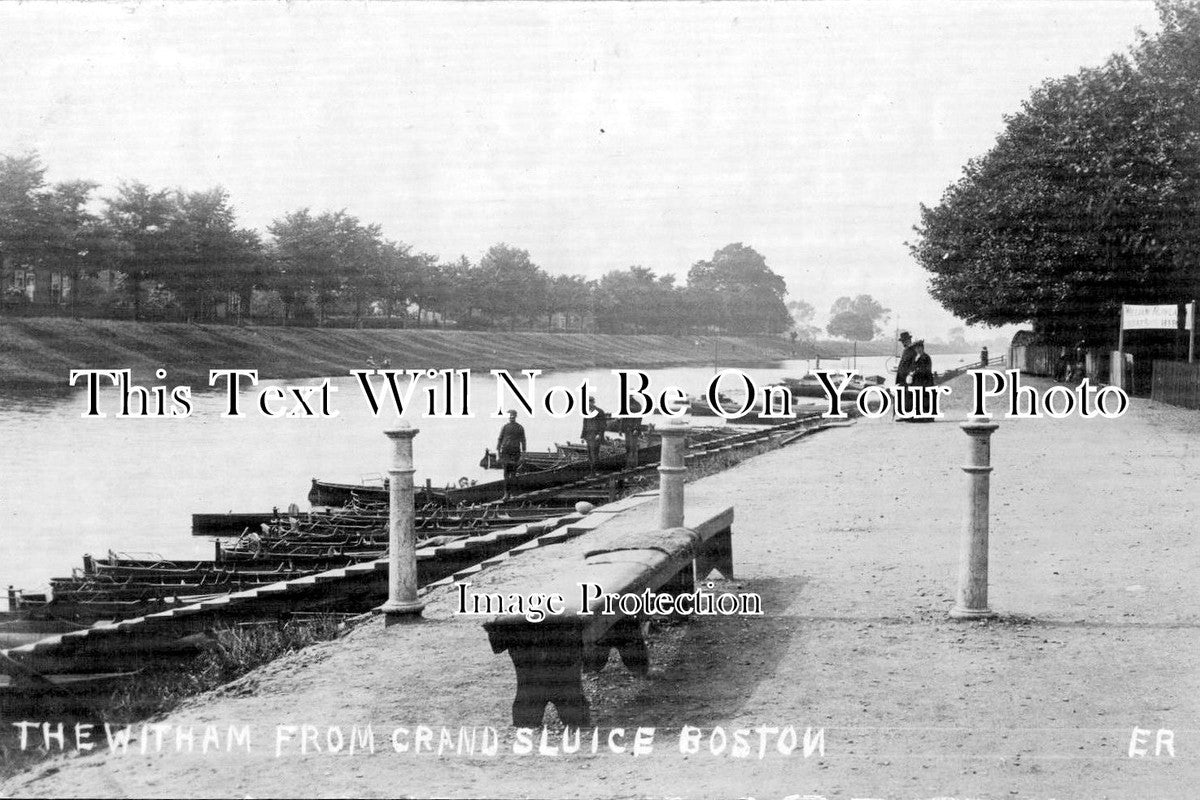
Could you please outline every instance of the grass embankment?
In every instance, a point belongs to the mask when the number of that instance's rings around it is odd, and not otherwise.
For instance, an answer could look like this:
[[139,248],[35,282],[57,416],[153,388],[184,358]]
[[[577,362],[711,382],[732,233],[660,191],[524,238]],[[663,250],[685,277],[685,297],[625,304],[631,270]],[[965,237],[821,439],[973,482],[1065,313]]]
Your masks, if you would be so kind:
[[[195,388],[206,387],[209,369],[257,369],[262,378],[307,378],[346,374],[347,370],[367,367],[367,359],[389,359],[392,368],[575,369],[598,367],[654,367],[713,363],[713,337],[423,330],[370,330],[227,326],[44,318],[0,320],[0,388],[66,388],[70,369],[133,369],[135,381],[154,383],[157,368],[167,370],[166,385],[189,384]],[[721,364],[738,364],[791,357],[791,342],[779,337],[721,338],[716,347]]]

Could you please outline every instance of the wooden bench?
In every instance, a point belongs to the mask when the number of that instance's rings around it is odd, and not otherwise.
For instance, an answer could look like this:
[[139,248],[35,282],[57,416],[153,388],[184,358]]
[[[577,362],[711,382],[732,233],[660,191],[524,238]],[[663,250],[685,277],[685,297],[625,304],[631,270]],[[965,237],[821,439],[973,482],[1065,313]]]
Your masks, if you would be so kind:
[[[498,615],[483,624],[494,653],[508,651],[516,672],[517,688],[513,706],[513,724],[518,727],[541,727],[546,704],[553,702],[564,724],[578,728],[590,724],[590,709],[582,688],[582,671],[602,669],[615,647],[624,665],[637,675],[645,675],[649,667],[643,615],[603,614],[603,599],[590,597],[585,614],[580,585],[596,585],[603,595],[641,594],[647,590],[657,594],[688,594],[714,570],[732,579],[732,507],[689,513],[686,523],[693,527],[654,531],[646,513],[624,520],[618,517],[581,541],[589,544],[556,578],[532,588],[534,592],[562,595],[564,610],[535,623],[519,612]],[[503,596],[513,593],[505,586]]]

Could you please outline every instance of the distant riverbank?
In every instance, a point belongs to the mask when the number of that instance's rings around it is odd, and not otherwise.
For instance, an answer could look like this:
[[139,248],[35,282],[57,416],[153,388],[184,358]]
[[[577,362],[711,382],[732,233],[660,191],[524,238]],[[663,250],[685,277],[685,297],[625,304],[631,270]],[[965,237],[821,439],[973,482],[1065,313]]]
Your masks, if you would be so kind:
[[[0,389],[65,389],[70,370],[83,368],[132,369],[135,380],[144,383],[206,385],[209,369],[257,369],[263,378],[291,379],[338,375],[388,359],[392,368],[553,369],[581,369],[593,367],[661,367],[713,363],[715,353],[718,363],[732,365],[791,358],[792,342],[780,337],[715,337],[432,330],[370,330],[145,323],[51,318],[0,320]],[[797,343],[796,356],[811,356],[811,349]],[[167,377],[158,382],[155,370],[166,369]],[[821,356],[833,355],[821,347]]]

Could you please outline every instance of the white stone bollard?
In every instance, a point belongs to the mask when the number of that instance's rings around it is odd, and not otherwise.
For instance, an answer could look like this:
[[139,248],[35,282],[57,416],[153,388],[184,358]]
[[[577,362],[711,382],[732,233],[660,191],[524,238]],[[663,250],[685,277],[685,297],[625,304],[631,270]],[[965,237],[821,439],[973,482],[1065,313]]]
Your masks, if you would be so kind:
[[961,469],[968,474],[969,504],[961,541],[959,583],[956,603],[949,613],[952,619],[967,620],[989,618],[996,616],[988,607],[989,496],[990,488],[990,438],[999,426],[987,417],[973,417],[960,426],[970,438],[969,463]]
[[419,431],[401,420],[396,428],[384,432],[394,443],[393,463],[389,471],[389,597],[380,609],[386,616],[387,622],[404,621],[418,618],[425,605],[418,597],[413,477],[413,439]]
[[659,429],[661,437],[661,450],[659,471],[660,477],[660,529],[664,530],[684,526],[684,482],[687,470],[684,455],[686,437],[688,426],[683,419],[672,419]]

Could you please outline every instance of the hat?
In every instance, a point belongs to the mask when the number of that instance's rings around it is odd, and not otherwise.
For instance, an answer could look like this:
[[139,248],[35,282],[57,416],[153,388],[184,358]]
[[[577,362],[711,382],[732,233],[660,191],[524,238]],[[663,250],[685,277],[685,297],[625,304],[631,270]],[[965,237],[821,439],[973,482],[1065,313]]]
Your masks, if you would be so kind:
[[901,331],[898,337],[899,341],[904,341],[912,338],[908,331]]
[[913,342],[913,346],[916,347],[924,347],[925,343],[923,339],[920,339]]
[[508,412],[508,416],[513,417],[515,418],[517,415],[517,411],[515,410],[509,410]]

